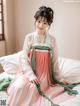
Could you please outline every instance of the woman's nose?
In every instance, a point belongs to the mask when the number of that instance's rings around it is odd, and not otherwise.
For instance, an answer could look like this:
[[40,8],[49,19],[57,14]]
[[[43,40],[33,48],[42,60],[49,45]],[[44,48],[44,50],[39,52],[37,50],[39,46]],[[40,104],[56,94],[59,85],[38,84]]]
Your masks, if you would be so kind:
[[43,23],[41,22],[39,26],[40,26],[41,29],[43,27]]

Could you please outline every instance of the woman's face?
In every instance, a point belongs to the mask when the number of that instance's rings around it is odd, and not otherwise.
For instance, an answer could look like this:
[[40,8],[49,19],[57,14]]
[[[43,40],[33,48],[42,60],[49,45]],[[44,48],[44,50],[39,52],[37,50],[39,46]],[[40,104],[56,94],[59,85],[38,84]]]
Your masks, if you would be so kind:
[[35,26],[36,24],[36,29],[39,33],[43,33],[47,30],[49,26],[47,20],[43,17],[39,17],[37,21],[36,19]]

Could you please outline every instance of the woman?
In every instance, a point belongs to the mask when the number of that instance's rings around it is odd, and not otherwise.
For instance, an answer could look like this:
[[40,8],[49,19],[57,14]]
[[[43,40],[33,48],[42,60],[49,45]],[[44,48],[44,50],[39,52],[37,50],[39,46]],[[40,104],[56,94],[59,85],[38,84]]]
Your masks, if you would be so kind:
[[[64,93],[64,89],[60,84],[56,84],[56,80],[58,83],[59,79],[59,68],[57,60],[56,43],[55,39],[54,37],[50,35],[48,31],[53,21],[53,17],[54,13],[52,9],[49,7],[43,6],[39,8],[39,10],[34,14],[35,22],[36,31],[27,35],[24,42],[23,50],[23,54],[21,56],[21,60],[20,58],[21,64],[20,69],[19,69],[17,77],[12,83],[8,89],[8,94],[9,96],[7,102],[8,106],[51,106],[50,100],[45,98],[47,97],[41,96],[39,91],[42,90],[47,96],[48,97],[56,103],[60,103],[74,97],[75,96],[71,96],[66,93]],[[62,80],[63,83],[67,83],[66,81]],[[55,75],[55,79],[54,77]]]

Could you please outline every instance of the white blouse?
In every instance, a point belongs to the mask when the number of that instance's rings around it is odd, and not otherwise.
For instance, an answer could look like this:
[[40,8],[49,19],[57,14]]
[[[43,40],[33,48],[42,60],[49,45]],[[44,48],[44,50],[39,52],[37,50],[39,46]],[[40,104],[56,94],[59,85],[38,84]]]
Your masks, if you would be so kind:
[[49,47],[53,49],[53,60],[55,75],[56,79],[59,79],[59,74],[58,76],[59,70],[59,68],[57,58],[56,43],[55,38],[48,33],[46,35],[45,39],[43,43],[40,42],[39,36],[37,32],[32,32],[34,33],[31,33],[27,35],[26,35],[23,47],[23,51],[21,57],[21,63],[23,71],[26,75],[27,77],[30,81],[36,78],[36,75],[34,73],[30,64],[30,61],[28,57],[28,54],[30,50],[31,46],[40,45],[38,46],[42,45],[40,46],[45,46]]

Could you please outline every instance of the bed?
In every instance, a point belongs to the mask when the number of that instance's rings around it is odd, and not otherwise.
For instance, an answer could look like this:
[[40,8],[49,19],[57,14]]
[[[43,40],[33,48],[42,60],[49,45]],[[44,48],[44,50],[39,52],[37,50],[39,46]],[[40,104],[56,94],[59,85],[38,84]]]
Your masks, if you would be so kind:
[[[72,58],[59,57],[58,59],[60,71],[59,69],[59,77],[62,78],[66,79],[68,82],[73,83],[79,83],[80,81],[80,60],[70,59]],[[13,80],[15,78],[18,68],[18,67],[20,63],[19,59],[22,53],[22,51],[19,51],[19,52],[6,56],[0,57],[0,64],[2,68],[3,69],[0,69],[4,71],[0,73],[0,81],[2,81],[4,79],[9,79]],[[76,97],[77,98],[71,99],[73,100],[68,100],[65,104],[67,105],[65,106],[70,106],[70,102],[71,102],[71,106],[80,106],[80,85],[77,86],[73,89],[77,89],[79,93]],[[7,95],[8,97],[6,90],[4,91],[0,91],[0,106],[7,106],[6,103]]]

